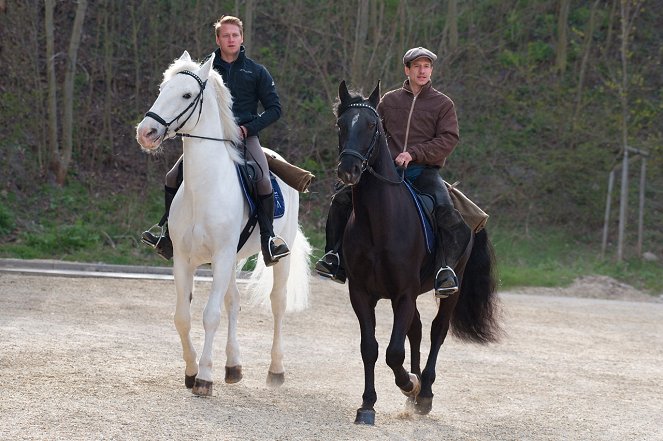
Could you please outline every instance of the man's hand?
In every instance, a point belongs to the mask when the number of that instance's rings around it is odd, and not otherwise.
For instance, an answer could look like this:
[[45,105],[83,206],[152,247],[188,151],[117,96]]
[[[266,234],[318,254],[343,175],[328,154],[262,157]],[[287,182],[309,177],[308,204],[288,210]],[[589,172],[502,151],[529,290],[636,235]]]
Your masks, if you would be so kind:
[[405,168],[407,168],[408,165],[413,159],[409,152],[402,152],[396,157],[394,161],[396,165]]

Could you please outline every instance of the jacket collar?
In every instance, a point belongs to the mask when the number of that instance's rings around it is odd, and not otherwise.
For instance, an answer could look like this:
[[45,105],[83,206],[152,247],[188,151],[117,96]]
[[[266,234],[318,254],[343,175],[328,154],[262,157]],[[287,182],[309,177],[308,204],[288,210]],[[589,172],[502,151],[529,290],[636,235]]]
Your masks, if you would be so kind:
[[214,62],[214,64],[223,64],[221,63],[229,64],[233,64],[237,63],[239,64],[243,63],[244,59],[246,58],[244,45],[241,45],[238,57],[233,63],[226,63],[221,57],[221,52],[220,48],[217,47],[215,51],[216,56]]
[[[412,88],[411,87],[409,78],[404,81],[403,85],[403,89],[407,91],[408,93],[413,94]],[[429,80],[421,89],[419,95],[428,91],[432,86],[432,82]]]

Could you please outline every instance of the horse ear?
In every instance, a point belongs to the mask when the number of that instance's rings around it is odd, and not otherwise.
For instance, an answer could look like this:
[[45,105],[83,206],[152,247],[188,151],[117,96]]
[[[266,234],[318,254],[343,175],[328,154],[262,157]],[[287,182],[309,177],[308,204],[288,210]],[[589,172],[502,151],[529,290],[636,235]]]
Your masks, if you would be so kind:
[[369,101],[373,107],[377,107],[379,103],[380,99],[380,82],[379,79],[375,88],[371,94],[369,98]]
[[200,78],[204,79],[205,80],[209,77],[211,70],[213,66],[213,63],[215,56],[214,52],[205,62],[201,67],[198,74]]
[[339,88],[339,98],[341,102],[345,102],[349,100],[350,96],[345,80],[344,80],[340,83]]
[[181,56],[180,56],[179,60],[184,61],[191,61],[191,58],[189,52],[185,50]]

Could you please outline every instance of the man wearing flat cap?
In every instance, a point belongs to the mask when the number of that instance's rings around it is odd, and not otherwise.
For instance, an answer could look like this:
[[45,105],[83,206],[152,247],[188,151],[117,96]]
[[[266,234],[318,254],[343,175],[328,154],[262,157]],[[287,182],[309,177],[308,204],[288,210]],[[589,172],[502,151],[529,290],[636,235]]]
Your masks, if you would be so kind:
[[377,109],[382,118],[390,150],[397,166],[406,168],[406,177],[419,191],[435,196],[436,250],[436,270],[435,291],[437,297],[444,298],[458,291],[458,280],[453,269],[463,255],[471,237],[471,231],[460,214],[454,207],[440,172],[459,141],[459,129],[453,100],[431,86],[431,77],[437,56],[431,51],[422,47],[416,47],[407,51],[403,57],[404,72],[407,77],[402,87],[386,93],[383,97]]
[[[396,165],[405,169],[405,177],[420,191],[435,196],[436,245],[435,295],[439,298],[446,298],[458,291],[458,279],[453,269],[465,251],[471,237],[471,231],[459,213],[454,207],[440,172],[459,141],[459,130],[453,100],[432,87],[431,77],[437,56],[426,48],[416,47],[407,51],[402,58],[406,77],[402,87],[386,93],[382,98],[377,108],[383,122],[389,148]],[[351,210],[351,195],[345,188],[334,194],[327,225],[327,253],[316,263],[316,271],[321,275],[341,283],[345,282],[345,272],[341,265],[340,246],[333,247],[334,240],[330,236],[341,237]]]

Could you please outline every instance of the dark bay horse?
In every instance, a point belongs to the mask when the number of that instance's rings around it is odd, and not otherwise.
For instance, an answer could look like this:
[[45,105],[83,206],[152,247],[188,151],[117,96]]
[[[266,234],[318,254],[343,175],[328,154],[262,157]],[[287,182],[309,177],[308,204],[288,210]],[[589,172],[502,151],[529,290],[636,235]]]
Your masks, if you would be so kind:
[[[374,369],[378,356],[378,343],[375,336],[376,319],[375,308],[379,299],[391,300],[394,317],[392,333],[386,352],[386,363],[393,371],[396,384],[408,398],[408,405],[413,405],[416,413],[427,414],[432,410],[432,386],[436,377],[435,367],[439,351],[450,328],[453,334],[464,341],[482,343],[495,342],[500,334],[493,252],[485,229],[475,234],[455,269],[460,285],[459,293],[440,300],[430,333],[430,351],[423,372],[420,366],[420,345],[422,337],[422,324],[416,302],[417,297],[424,293],[433,296],[434,256],[427,252],[424,235],[413,199],[391,157],[380,118],[376,110],[380,97],[379,83],[368,99],[350,93],[344,81],[339,86],[339,103],[336,114],[339,137],[339,155],[338,176],[344,183],[352,186],[353,210],[344,233],[343,246],[351,303],[359,322],[361,335],[361,353],[364,365],[365,385],[362,404],[357,413],[355,424],[374,424],[377,396],[374,384]],[[411,373],[404,368],[406,336],[410,343]]]

